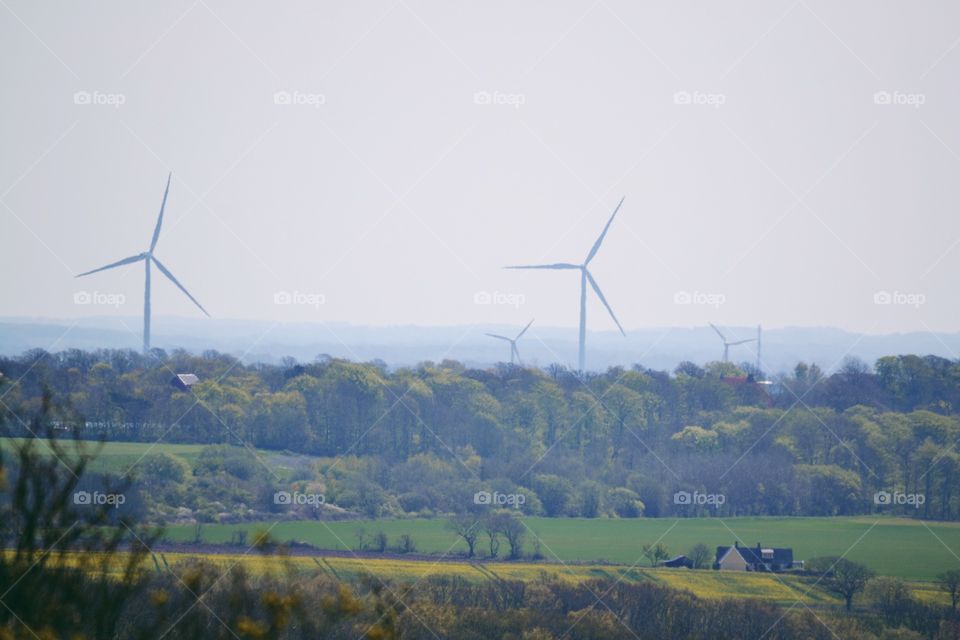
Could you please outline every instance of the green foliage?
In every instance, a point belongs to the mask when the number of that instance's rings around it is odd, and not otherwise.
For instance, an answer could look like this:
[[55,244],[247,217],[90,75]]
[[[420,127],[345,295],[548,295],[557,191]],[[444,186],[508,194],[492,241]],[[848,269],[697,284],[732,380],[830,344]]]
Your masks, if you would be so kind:
[[868,583],[875,575],[874,571],[862,564],[847,559],[843,557],[822,557],[811,559],[807,564],[807,569],[820,574],[822,583],[825,587],[844,599],[848,612],[852,607],[853,598],[865,588]]
[[[960,423],[952,408],[960,406],[960,363],[940,358],[908,355],[880,358],[873,369],[853,359],[831,374],[802,362],[773,385],[759,386],[729,362],[679,366],[674,375],[637,367],[579,377],[561,367],[540,370],[517,367],[478,371],[450,361],[390,371],[381,365],[326,358],[309,364],[246,365],[219,353],[158,352],[148,356],[126,351],[56,353],[30,352],[18,358],[0,358],[0,374],[18,382],[3,399],[14,414],[27,414],[39,405],[43,385],[74,401],[84,417],[79,433],[89,439],[106,438],[112,447],[163,441],[151,450],[104,457],[105,470],[119,475],[131,468],[155,522],[199,518],[209,521],[258,518],[274,512],[268,491],[297,481],[321,488],[332,508],[358,515],[444,517],[468,507],[476,490],[525,493],[524,514],[673,517],[697,515],[895,515],[947,520],[960,519],[960,454],[952,447],[960,438]],[[674,504],[671,497],[678,489],[724,494],[728,499],[717,508],[689,508]],[[879,505],[872,499],[877,491],[923,494],[923,503]],[[188,393],[170,385],[170,371],[195,371],[202,381]],[[290,462],[293,457],[313,456],[325,460],[316,467]],[[10,435],[29,436],[27,429],[13,423]],[[166,453],[190,464],[192,474],[170,457],[152,456]],[[198,447],[180,453],[163,447]]]
[[623,518],[635,518],[643,515],[644,507],[644,503],[639,499],[639,495],[629,489],[622,487],[617,487],[608,491],[606,499],[607,504],[611,512],[617,516]]

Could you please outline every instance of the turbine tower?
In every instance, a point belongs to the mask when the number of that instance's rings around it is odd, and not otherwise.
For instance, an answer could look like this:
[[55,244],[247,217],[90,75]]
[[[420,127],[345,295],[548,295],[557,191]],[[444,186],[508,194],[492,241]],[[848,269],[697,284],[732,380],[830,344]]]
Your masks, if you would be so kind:
[[585,370],[586,307],[587,287],[588,282],[608,312],[622,334],[626,336],[624,331],[599,287],[588,268],[589,264],[597,253],[609,229],[612,222],[625,198],[621,199],[600,235],[590,250],[582,264],[560,263],[535,265],[509,266],[504,268],[511,269],[539,269],[562,270],[579,270],[581,275],[580,298],[579,353],[578,363],[580,373]]
[[729,347],[747,343],[757,340],[754,338],[736,341],[728,341],[726,337],[716,326],[711,323],[708,323],[718,335],[723,343],[723,362],[729,362]]
[[756,340],[757,344],[756,361],[756,366],[757,374],[761,379],[763,378],[762,371],[761,349],[762,347],[762,330],[761,325],[758,324],[757,329],[757,336]]
[[515,364],[515,359],[522,364],[516,344],[520,338],[529,328],[532,325],[533,321],[532,319],[521,331],[516,337],[512,339],[508,337],[489,333],[484,334],[490,337],[510,342],[510,360],[511,364]]
[[151,264],[156,265],[157,269],[171,281],[209,318],[209,314],[200,304],[159,260],[155,257],[153,253],[159,239],[164,211],[172,175],[172,172],[168,177],[158,218],[148,251],[122,259],[118,261],[90,271],[79,274],[78,278],[98,272],[133,263],[143,261],[145,266],[144,313],[143,346],[145,354],[150,350],[151,292]]

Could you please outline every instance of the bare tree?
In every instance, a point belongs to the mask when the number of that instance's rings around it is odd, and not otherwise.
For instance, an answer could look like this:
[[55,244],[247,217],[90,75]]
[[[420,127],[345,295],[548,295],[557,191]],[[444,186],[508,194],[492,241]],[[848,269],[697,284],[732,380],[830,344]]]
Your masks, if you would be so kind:
[[475,548],[477,540],[481,532],[481,518],[474,514],[467,513],[456,515],[447,520],[446,527],[455,533],[464,540],[468,547],[468,557],[473,557],[475,554]]
[[693,569],[701,569],[709,565],[709,562],[711,553],[709,548],[704,543],[698,543],[688,551],[688,559],[691,561]]

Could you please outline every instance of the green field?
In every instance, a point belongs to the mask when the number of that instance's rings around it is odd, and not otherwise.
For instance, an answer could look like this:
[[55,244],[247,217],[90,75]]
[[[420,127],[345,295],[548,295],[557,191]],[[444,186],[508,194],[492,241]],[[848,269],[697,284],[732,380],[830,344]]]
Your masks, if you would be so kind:
[[[90,453],[97,453],[96,458],[90,462],[89,470],[94,473],[108,473],[122,475],[132,468],[146,455],[164,453],[178,457],[193,467],[203,449],[209,446],[205,444],[187,444],[120,442],[113,441],[101,443],[94,441],[81,441],[85,450]],[[267,465],[279,472],[284,471],[284,466],[291,456],[275,451],[255,450],[258,457]],[[62,438],[59,442],[69,457],[74,453],[74,440]],[[27,439],[1,437],[0,448],[5,448],[10,443],[20,443]],[[50,452],[46,439],[37,439],[39,450]],[[293,457],[306,459],[310,457],[297,454]]]
[[[589,563],[596,561],[623,565],[646,564],[641,555],[642,544],[662,541],[672,554],[685,553],[699,541],[711,548],[740,540],[743,544],[793,547],[795,559],[809,559],[817,556],[846,554],[849,558],[866,564],[882,575],[898,576],[915,581],[928,581],[947,568],[960,568],[960,523],[923,522],[905,519],[857,517],[816,518],[790,518],[618,519],[529,518],[524,518],[529,530],[524,551],[531,552],[534,533],[542,540],[541,552],[548,561]],[[205,525],[203,535],[205,542],[229,542],[233,530],[242,529],[251,533],[269,528],[272,536],[282,541],[299,540],[320,548],[348,550],[356,546],[356,529],[363,528],[370,534],[383,530],[394,544],[399,534],[410,533],[421,553],[465,552],[465,545],[444,527],[444,520],[409,520],[316,522],[263,522],[234,525]],[[205,445],[107,442],[91,465],[91,472],[123,473],[146,453],[169,453],[193,466]],[[300,456],[260,450],[263,461],[282,473]],[[169,526],[166,536],[175,541],[193,541],[194,525]],[[12,440],[0,437],[0,447]],[[71,443],[65,440],[64,445],[70,451]]]
[[[673,554],[684,553],[696,543],[703,542],[711,548],[731,544],[737,539],[746,544],[793,547],[795,559],[807,559],[818,556],[842,555],[870,566],[879,574],[902,577],[914,581],[930,581],[942,570],[960,567],[960,523],[932,523],[890,518],[779,518],[633,519],[608,520],[525,518],[526,525],[542,540],[542,553],[548,560],[568,562],[600,561],[618,564],[647,564],[641,553],[642,544],[661,540]],[[444,527],[444,520],[325,521],[264,522],[235,525],[205,525],[203,532],[204,542],[229,542],[232,530],[242,529],[251,533],[268,529],[274,538],[283,541],[302,541],[324,549],[350,549],[356,546],[355,532],[362,527],[369,533],[384,531],[392,542],[402,533],[408,533],[414,538],[419,552],[436,553],[465,551],[466,546]],[[194,526],[173,526],[167,529],[167,538],[176,541],[192,541]],[[525,550],[531,552],[533,535],[528,532]]]

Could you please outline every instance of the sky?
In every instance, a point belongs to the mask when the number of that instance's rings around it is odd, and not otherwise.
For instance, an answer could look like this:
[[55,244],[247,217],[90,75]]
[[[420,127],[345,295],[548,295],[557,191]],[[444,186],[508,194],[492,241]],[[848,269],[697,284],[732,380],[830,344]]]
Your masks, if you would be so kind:
[[[242,3],[211,0],[140,2],[2,0],[0,15],[0,316],[75,318],[141,313],[144,269],[138,264],[76,280],[73,275],[148,249],[168,172],[174,172],[156,255],[215,318],[387,325],[527,324],[577,326],[580,276],[574,271],[507,271],[509,264],[582,262],[619,200],[626,199],[590,269],[625,329],[702,325],[831,326],[864,333],[960,330],[960,304],[954,288],[960,260],[960,125],[960,5],[954,2],[798,1],[643,3],[611,0],[592,2],[324,2]],[[154,270],[153,313],[201,318],[191,302]],[[592,292],[587,315],[591,330],[616,328]]]

